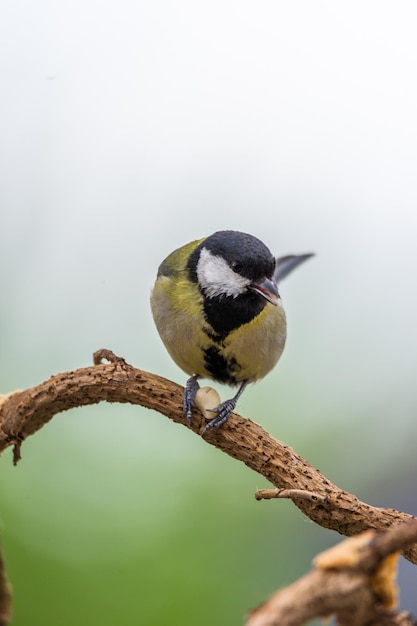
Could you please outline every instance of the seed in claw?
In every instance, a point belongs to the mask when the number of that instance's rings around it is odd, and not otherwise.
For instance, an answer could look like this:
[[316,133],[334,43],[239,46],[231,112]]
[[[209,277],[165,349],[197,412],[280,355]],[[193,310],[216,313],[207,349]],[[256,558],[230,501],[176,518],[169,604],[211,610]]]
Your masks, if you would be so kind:
[[221,402],[220,397],[216,390],[210,387],[202,387],[197,390],[194,400],[195,405],[199,408],[203,415],[207,420],[213,420],[213,409],[215,409],[219,406]]

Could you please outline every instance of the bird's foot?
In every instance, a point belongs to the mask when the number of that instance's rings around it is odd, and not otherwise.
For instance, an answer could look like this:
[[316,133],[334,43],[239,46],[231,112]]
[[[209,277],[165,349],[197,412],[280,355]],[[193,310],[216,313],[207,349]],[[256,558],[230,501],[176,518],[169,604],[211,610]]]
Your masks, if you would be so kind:
[[184,391],[183,402],[183,412],[186,417],[189,424],[191,425],[192,419],[192,409],[194,405],[194,399],[198,389],[199,389],[199,384],[196,376],[192,376],[187,380]]
[[202,433],[203,434],[212,427],[217,428],[226,422],[231,414],[234,410],[236,406],[238,400],[241,395],[245,389],[249,381],[245,379],[241,384],[237,392],[234,397],[221,403],[219,406],[214,409],[208,409],[212,412],[217,413],[216,417],[207,423]]
[[205,427],[202,433],[203,434],[208,430],[212,428],[216,428],[216,429],[226,422],[231,414],[234,410],[236,406],[237,402],[237,398],[233,398],[222,402],[219,406],[214,409],[208,409],[212,412],[217,413],[216,417],[209,421]]

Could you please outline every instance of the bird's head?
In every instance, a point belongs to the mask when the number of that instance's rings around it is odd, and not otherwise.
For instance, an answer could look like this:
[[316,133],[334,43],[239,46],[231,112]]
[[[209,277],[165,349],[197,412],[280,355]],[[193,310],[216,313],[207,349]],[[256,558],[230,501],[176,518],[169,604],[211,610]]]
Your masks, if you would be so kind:
[[189,258],[188,267],[191,279],[199,284],[203,294],[206,298],[239,297],[245,295],[256,294],[275,305],[279,304],[279,296],[277,287],[273,280],[276,264],[276,260],[268,248],[258,239],[251,235],[235,231],[219,231],[201,241]]

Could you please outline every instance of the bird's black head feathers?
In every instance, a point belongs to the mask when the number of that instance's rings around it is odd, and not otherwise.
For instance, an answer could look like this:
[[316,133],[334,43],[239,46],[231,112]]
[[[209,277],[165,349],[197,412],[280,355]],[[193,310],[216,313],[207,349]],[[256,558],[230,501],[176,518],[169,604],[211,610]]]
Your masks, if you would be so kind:
[[202,241],[190,256],[188,263],[189,278],[194,282],[198,282],[197,273],[197,264],[203,247],[216,256],[220,256],[225,259],[231,268],[237,273],[253,281],[263,278],[272,278],[275,268],[276,260],[270,251],[264,243],[252,235],[236,231],[218,231]]

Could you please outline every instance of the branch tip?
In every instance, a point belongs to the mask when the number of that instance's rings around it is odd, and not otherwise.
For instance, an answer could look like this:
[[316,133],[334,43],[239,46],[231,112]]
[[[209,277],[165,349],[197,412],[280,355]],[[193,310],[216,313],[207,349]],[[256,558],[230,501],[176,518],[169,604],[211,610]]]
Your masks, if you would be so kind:
[[298,499],[305,500],[317,503],[324,503],[328,501],[327,496],[317,493],[302,489],[260,489],[255,494],[255,498],[257,501],[282,498],[287,499]]
[[20,461],[22,457],[21,454],[21,449],[23,441],[24,440],[20,438],[14,443],[13,450],[13,465],[16,466],[19,461]]
[[93,353],[93,359],[94,365],[101,365],[103,360],[107,360],[110,363],[121,365],[123,367],[127,367],[128,365],[126,361],[123,357],[118,356],[109,349],[100,349]]

